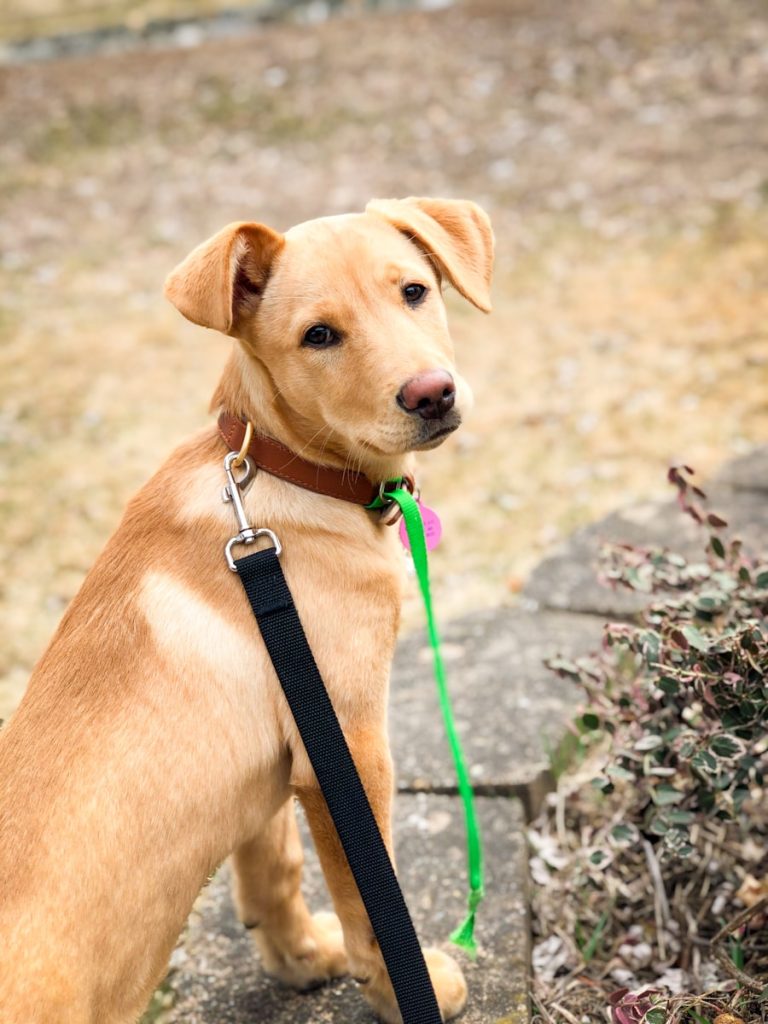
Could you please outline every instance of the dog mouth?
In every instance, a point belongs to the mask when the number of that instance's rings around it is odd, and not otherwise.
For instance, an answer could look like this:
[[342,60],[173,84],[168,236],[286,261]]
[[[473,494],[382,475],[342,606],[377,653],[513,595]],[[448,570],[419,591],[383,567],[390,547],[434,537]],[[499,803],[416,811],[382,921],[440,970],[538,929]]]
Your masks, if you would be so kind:
[[411,450],[416,451],[430,450],[437,447],[461,425],[461,415],[455,413],[446,420],[438,421],[424,421],[420,432],[421,436],[411,446]]
[[389,457],[419,451],[426,451],[439,447],[449,435],[459,428],[462,421],[461,413],[453,409],[450,414],[439,420],[427,420],[409,424],[412,430],[405,432],[396,431],[374,438],[358,438],[357,443],[363,450],[382,456]]

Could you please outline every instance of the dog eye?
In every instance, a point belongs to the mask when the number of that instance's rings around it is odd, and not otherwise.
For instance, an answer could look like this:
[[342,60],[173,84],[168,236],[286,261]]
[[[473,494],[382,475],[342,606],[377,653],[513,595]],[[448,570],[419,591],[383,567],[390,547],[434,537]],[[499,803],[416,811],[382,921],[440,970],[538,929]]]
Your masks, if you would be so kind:
[[316,324],[309,328],[305,333],[302,340],[302,345],[317,348],[325,348],[339,343],[341,339],[337,333],[327,325],[323,324]]
[[402,287],[402,293],[405,300],[409,306],[414,307],[420,304],[423,300],[428,290],[426,286],[416,283],[412,283]]

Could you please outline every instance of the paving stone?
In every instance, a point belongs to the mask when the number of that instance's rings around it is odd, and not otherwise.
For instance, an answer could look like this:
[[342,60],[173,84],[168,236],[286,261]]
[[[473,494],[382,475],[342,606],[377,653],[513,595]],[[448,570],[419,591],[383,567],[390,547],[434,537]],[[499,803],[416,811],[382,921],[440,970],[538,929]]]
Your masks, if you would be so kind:
[[[613,618],[628,617],[644,607],[646,598],[621,589],[614,590],[601,584],[596,576],[600,545],[606,541],[645,546],[661,546],[675,550],[688,557],[703,555],[707,534],[673,502],[643,504],[614,513],[602,520],[578,531],[534,570],[524,590],[524,596],[537,602],[542,608],[567,610]],[[725,487],[722,477],[707,488],[708,508],[724,516],[729,524],[728,536],[741,536],[747,551],[759,552],[768,549],[768,503],[759,491]],[[732,479],[741,478],[743,471],[734,469]]]
[[[603,622],[595,618],[548,612],[534,614],[505,608],[479,612],[450,623],[443,631],[444,653],[457,726],[464,745],[474,785],[482,791],[515,793],[525,800],[531,812],[548,786],[550,756],[560,743],[580,696],[571,682],[559,678],[543,664],[545,658],[558,654],[577,657],[599,647]],[[412,634],[400,643],[393,668],[390,727],[398,786],[402,789],[455,790],[456,780],[440,712],[431,663],[431,652],[423,634]]]
[[[400,878],[423,945],[441,945],[462,961],[471,994],[460,1024],[525,1024],[528,1020],[529,926],[527,892],[527,868],[522,809],[518,801],[508,798],[481,798],[476,802],[485,840],[488,895],[479,912],[476,932],[481,951],[475,963],[444,941],[463,916],[466,893],[464,831],[461,806],[458,798],[426,794],[399,795],[396,802],[395,837]],[[344,980],[309,993],[297,994],[264,975],[248,938],[236,919],[229,894],[229,871],[225,866],[199,897],[181,945],[174,953],[168,987],[177,995],[174,1007],[163,1020],[171,1024],[313,1024],[342,1021],[346,1024],[371,1024],[375,1020],[353,982]],[[331,906],[315,856],[308,850],[304,889],[311,909],[316,910]]]
[[727,462],[713,480],[713,488],[725,486],[740,490],[755,491],[760,492],[764,495],[768,490],[768,445],[757,449],[739,458]]

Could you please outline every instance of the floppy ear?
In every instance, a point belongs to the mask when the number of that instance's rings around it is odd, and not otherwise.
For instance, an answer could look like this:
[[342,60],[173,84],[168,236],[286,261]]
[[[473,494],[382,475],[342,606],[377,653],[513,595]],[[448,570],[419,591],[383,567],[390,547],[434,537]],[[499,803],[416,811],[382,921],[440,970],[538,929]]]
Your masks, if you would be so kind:
[[493,262],[494,237],[488,216],[479,206],[469,201],[411,197],[403,200],[373,200],[366,206],[366,211],[382,217],[411,238],[435,264],[438,269],[463,296],[484,312],[491,311],[490,290]]
[[255,311],[267,281],[272,263],[285,243],[283,236],[264,225],[246,222],[237,222],[227,226],[207,241],[198,246],[167,276],[163,293],[186,318],[197,324],[230,334],[242,316]]

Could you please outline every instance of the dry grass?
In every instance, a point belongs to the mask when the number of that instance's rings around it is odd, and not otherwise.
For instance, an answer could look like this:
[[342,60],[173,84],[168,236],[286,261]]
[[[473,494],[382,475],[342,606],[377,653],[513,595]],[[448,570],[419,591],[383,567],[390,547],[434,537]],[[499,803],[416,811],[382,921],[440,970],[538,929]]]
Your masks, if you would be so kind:
[[0,40],[12,40],[47,34],[71,32],[124,25],[132,29],[141,29],[153,19],[207,16],[223,10],[230,10],[234,7],[257,6],[258,0],[187,0],[180,4],[178,0],[36,0],[0,0]]
[[[305,217],[359,206],[372,194],[466,194],[486,203],[498,228],[500,255],[495,314],[487,320],[451,299],[460,363],[476,392],[476,411],[460,437],[423,461],[423,490],[446,520],[446,541],[434,558],[435,591],[441,617],[513,599],[532,564],[575,527],[625,502],[658,493],[668,461],[686,459],[704,475],[724,459],[768,437],[768,251],[764,186],[755,173],[767,128],[748,103],[766,87],[761,66],[768,30],[747,5],[691,19],[686,3],[635,13],[618,4],[586,4],[578,25],[563,24],[555,5],[485,3],[440,14],[339,21],[315,29],[286,26],[186,53],[155,53],[13,69],[0,73],[0,115],[8,129],[0,143],[0,214],[4,223],[0,325],[3,586],[0,598],[0,717],[16,704],[33,663],[129,496],[183,434],[202,423],[227,342],[183,323],[159,296],[163,275],[193,244],[228,220],[250,214],[283,227]],[[683,138],[637,113],[662,106],[673,120],[683,91],[688,132]],[[730,66],[713,65],[724,30],[741,58]],[[623,79],[636,91],[631,102],[612,84]],[[408,625],[421,621],[415,598],[408,608]]]

